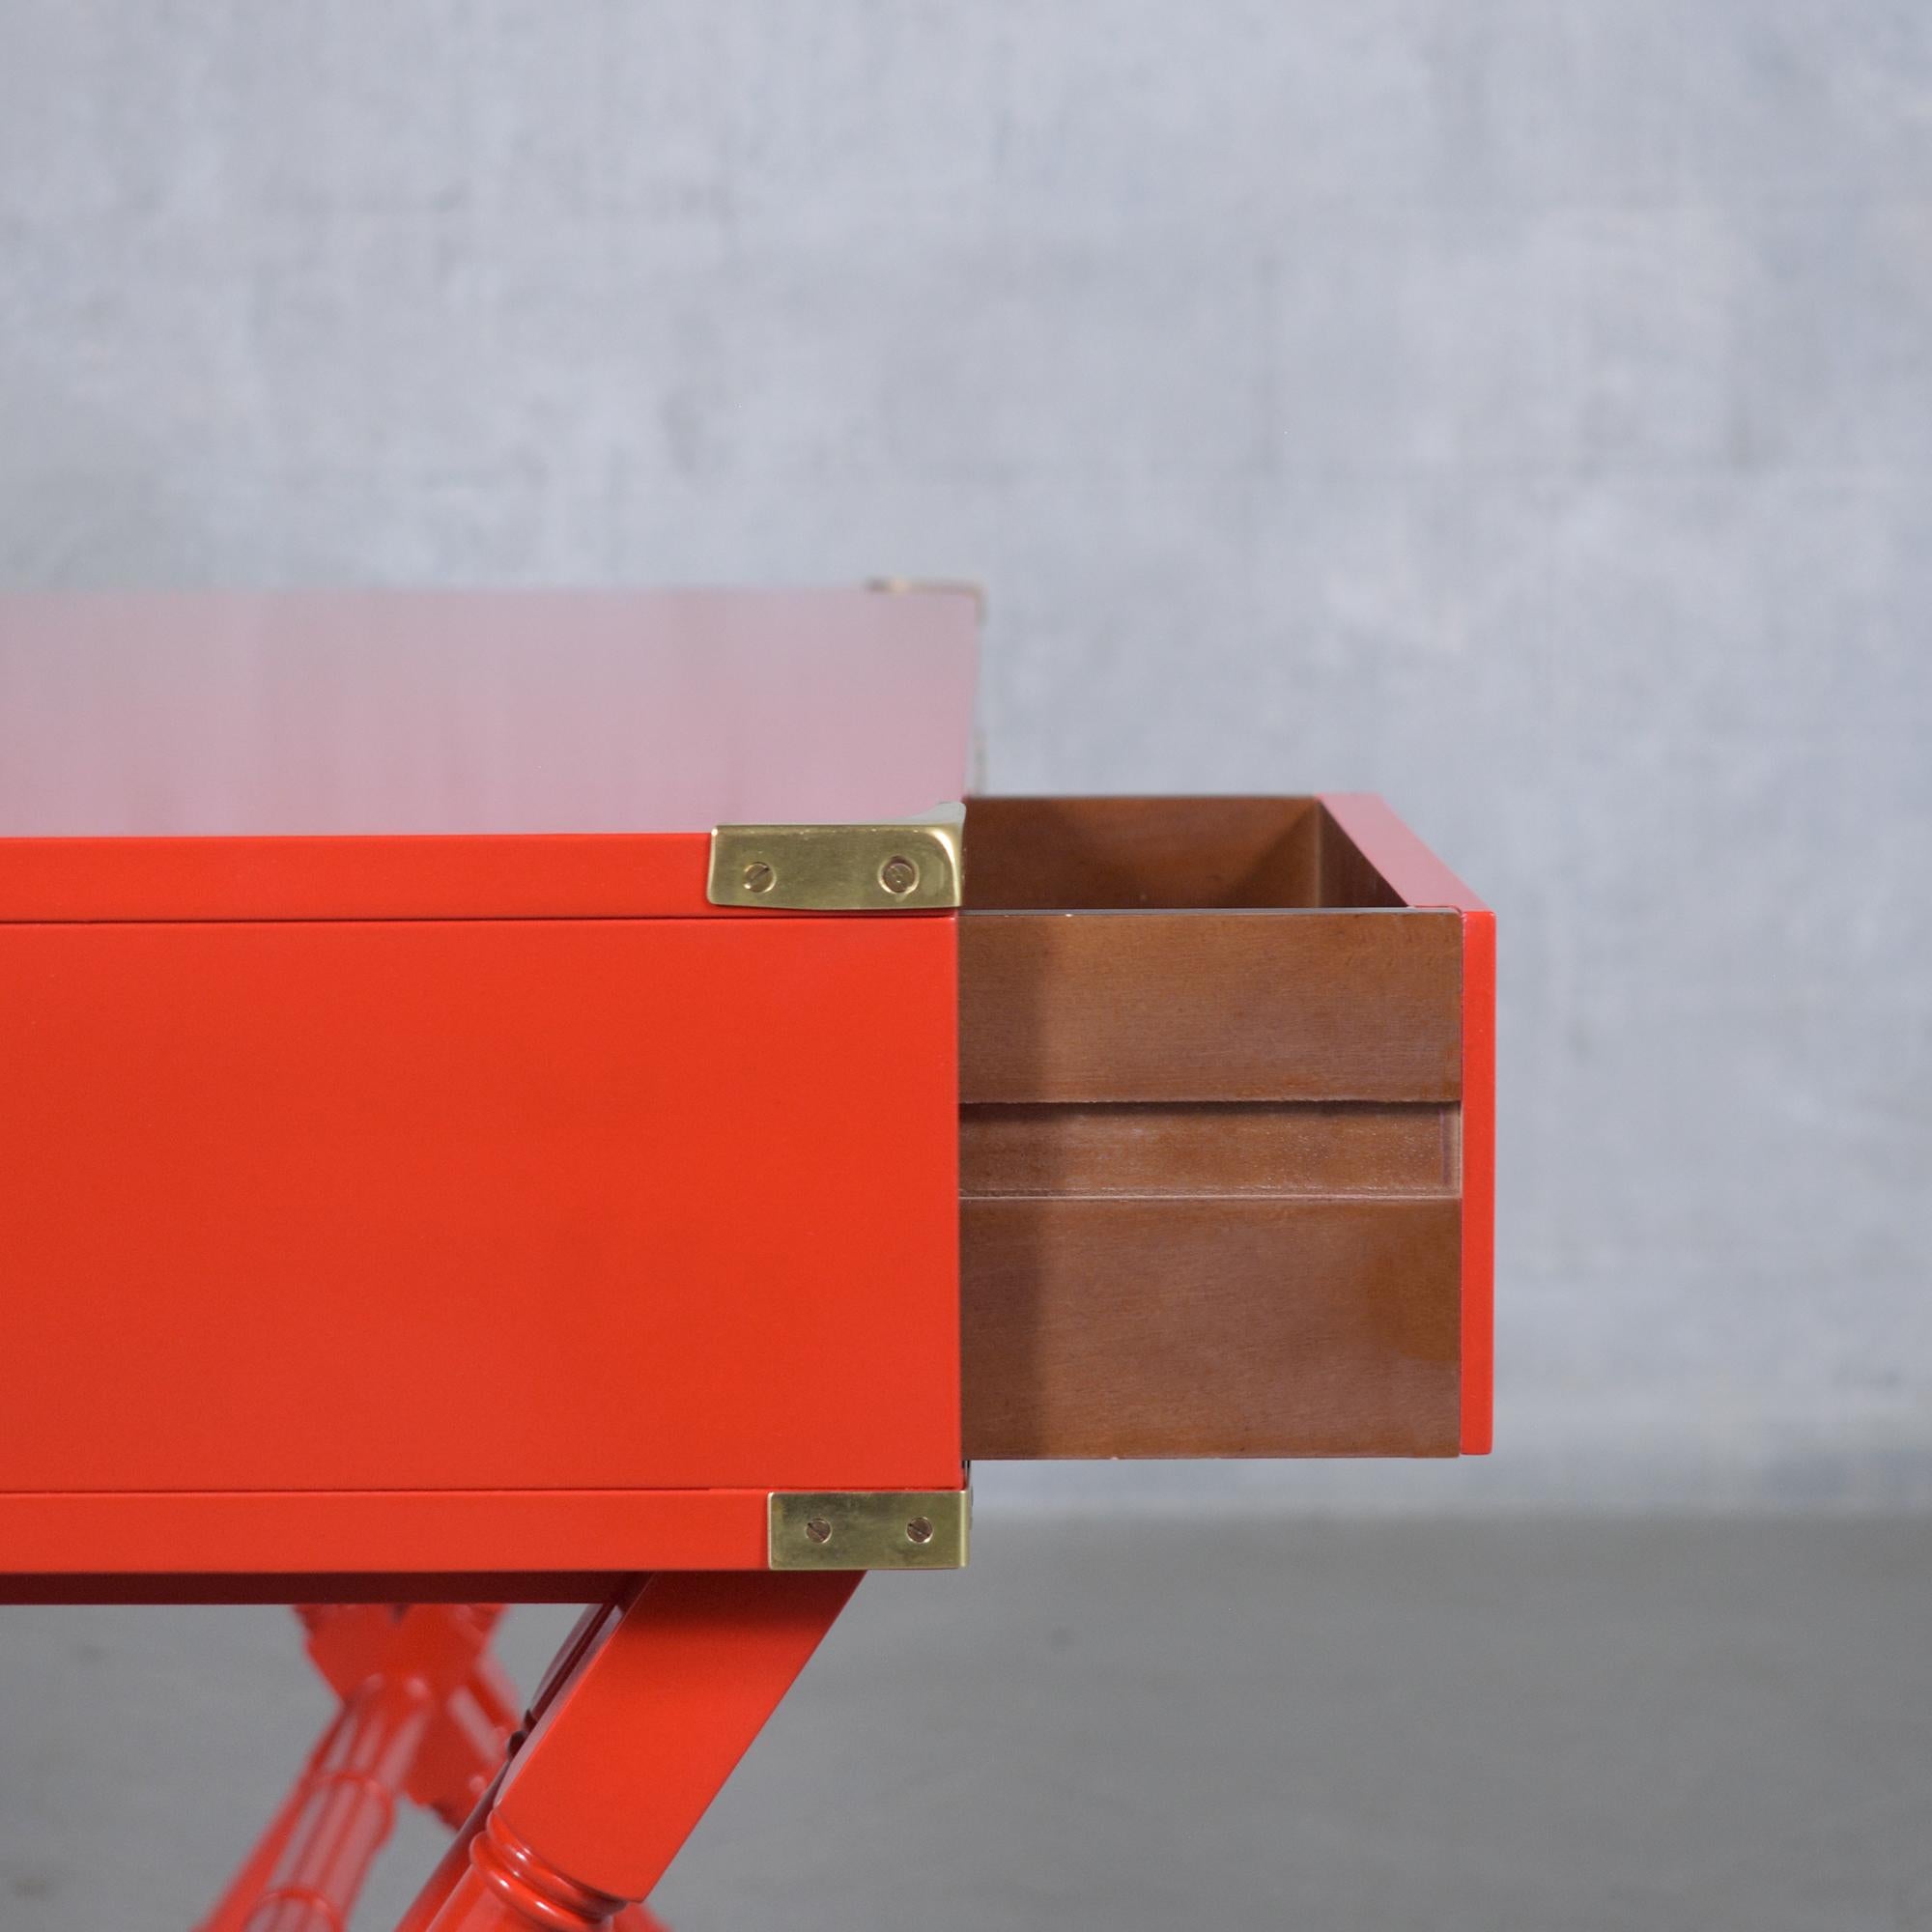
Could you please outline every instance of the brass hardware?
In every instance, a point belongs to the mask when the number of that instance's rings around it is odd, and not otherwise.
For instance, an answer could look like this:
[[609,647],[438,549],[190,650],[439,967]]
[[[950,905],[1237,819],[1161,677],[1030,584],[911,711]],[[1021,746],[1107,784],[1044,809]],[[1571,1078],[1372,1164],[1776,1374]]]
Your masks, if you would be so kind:
[[951,803],[922,819],[896,823],[828,825],[721,825],[712,834],[707,897],[711,903],[818,911],[931,910],[956,908],[962,903],[961,840],[965,809]]
[[865,588],[875,593],[894,595],[918,594],[946,594],[970,596],[974,600],[977,619],[983,623],[986,614],[987,595],[984,585],[975,580],[955,579],[919,579],[899,577],[877,577],[866,581]]
[[957,1570],[967,1562],[971,1510],[971,1490],[952,1492],[772,1492],[768,1502],[768,1561],[772,1570]]

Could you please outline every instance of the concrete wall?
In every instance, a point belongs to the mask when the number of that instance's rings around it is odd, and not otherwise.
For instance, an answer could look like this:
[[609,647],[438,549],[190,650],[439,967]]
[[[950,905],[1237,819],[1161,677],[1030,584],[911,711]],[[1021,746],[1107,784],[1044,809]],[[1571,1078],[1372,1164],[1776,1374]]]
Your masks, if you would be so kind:
[[[1204,0],[1199,4],[407,4],[124,6],[11,0],[0,11],[0,578],[14,584],[843,581],[882,572],[980,576],[993,596],[983,713],[996,788],[1380,788],[1496,902],[1505,923],[1501,1458],[1462,1470],[1250,1472],[1270,1494],[1324,1498],[1932,1501],[1932,1305],[1924,1238],[1932,981],[1932,10],[1907,0]],[[1135,1476],[1135,1492],[1197,1493],[1178,1471]]]

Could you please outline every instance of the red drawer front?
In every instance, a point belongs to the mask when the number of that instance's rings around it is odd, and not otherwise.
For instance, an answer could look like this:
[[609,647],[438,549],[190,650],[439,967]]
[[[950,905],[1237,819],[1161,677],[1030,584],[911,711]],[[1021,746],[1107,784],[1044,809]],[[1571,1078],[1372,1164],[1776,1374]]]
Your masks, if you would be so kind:
[[[0,1492],[534,1492],[920,1488],[959,1483],[954,922],[950,917],[329,921],[0,924],[0,1264],[8,1287],[0,1363]],[[570,1560],[551,1545],[532,1557],[510,1539],[490,1544],[492,1568]],[[32,1569],[47,1556],[0,1538],[0,1567]],[[339,1536],[327,1565],[355,1567]]]

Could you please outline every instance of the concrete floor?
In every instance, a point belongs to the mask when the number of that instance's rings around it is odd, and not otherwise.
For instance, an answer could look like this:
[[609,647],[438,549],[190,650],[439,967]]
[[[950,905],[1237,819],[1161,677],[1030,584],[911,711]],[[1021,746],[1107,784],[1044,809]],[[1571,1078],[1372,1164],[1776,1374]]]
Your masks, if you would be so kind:
[[[872,1579],[668,1880],[656,1903],[678,1932],[892,1928],[1004,1932],[1307,1926],[1317,1932],[1893,1932],[1932,1921],[1932,1521],[1901,1520],[1060,1521],[986,1520],[965,1577]],[[190,1927],[325,1714],[278,1612],[9,1609],[0,1622],[0,1932]],[[434,1857],[437,1833],[407,1819],[357,1920],[381,1932]],[[503,1647],[526,1683],[568,1617],[530,1610],[511,1620]]]

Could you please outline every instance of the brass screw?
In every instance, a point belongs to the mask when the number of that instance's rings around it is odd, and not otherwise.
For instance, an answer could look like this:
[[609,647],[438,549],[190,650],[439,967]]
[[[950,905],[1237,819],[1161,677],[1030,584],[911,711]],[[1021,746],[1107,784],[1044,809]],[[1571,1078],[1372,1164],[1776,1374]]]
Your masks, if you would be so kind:
[[906,1535],[914,1544],[923,1545],[930,1541],[934,1533],[934,1525],[928,1518],[922,1516],[910,1520],[906,1526]]
[[815,1545],[822,1546],[830,1541],[832,1534],[832,1524],[826,1518],[816,1517],[808,1520],[804,1526],[806,1535],[809,1541]]
[[895,896],[904,896],[913,891],[919,882],[919,868],[913,861],[901,855],[896,855],[888,859],[880,868],[879,881],[884,890]]
[[754,861],[746,865],[743,875],[743,883],[746,890],[754,894],[761,894],[771,890],[775,882],[775,870],[768,862]]

